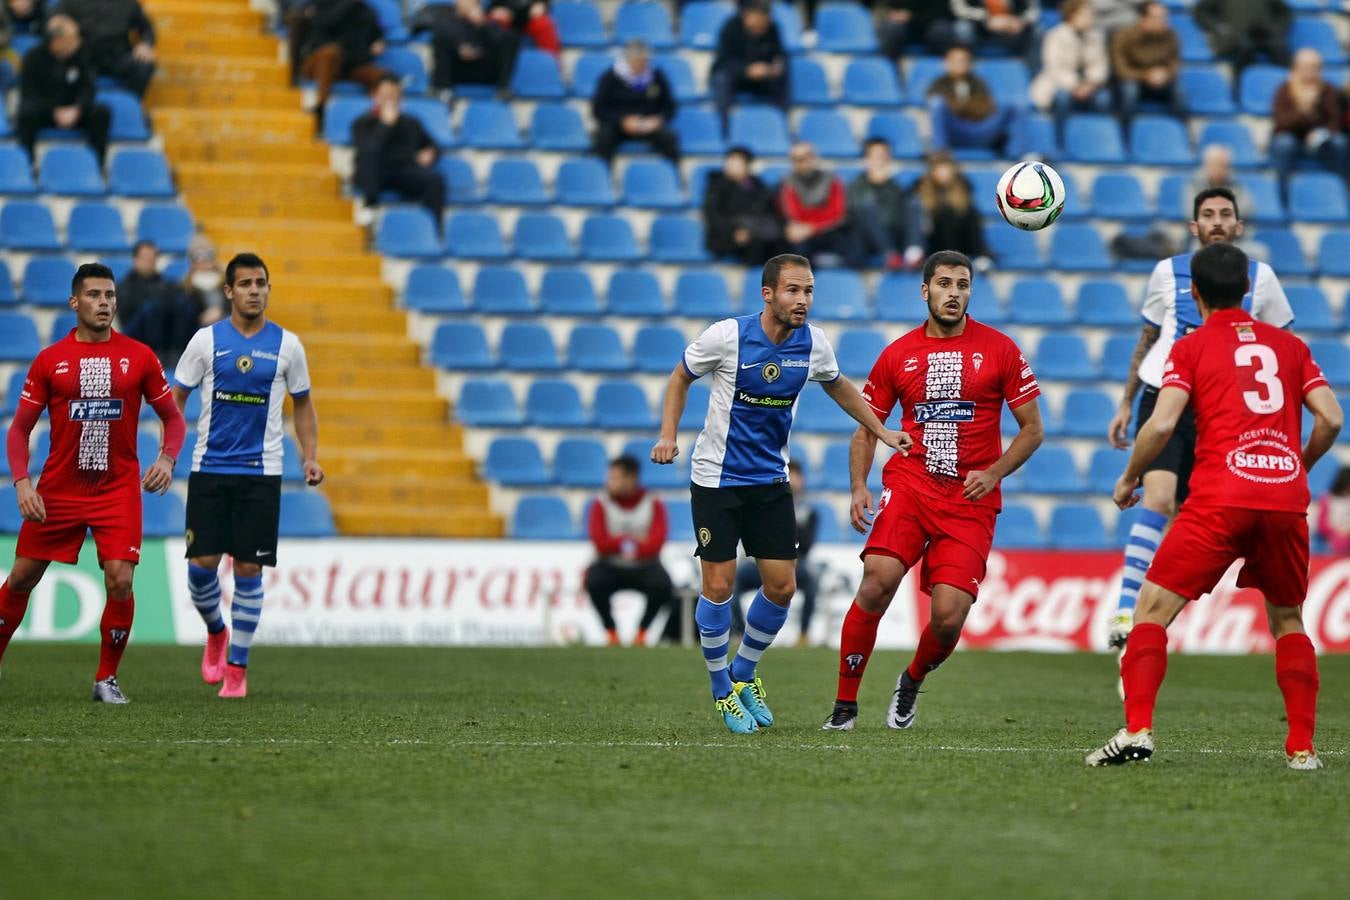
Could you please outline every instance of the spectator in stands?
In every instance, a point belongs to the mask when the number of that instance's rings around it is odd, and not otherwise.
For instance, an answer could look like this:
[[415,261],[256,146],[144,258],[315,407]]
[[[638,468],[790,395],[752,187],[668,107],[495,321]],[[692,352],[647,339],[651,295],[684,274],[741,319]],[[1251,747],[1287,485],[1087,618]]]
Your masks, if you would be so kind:
[[1106,113],[1111,110],[1111,97],[1107,84],[1110,74],[1104,33],[1095,26],[1093,9],[1088,0],[1063,0],[1060,6],[1062,21],[1045,33],[1041,49],[1042,68],[1029,87],[1029,96],[1038,108],[1052,112],[1061,140],[1065,123],[1072,112],[1079,111]]
[[20,142],[32,157],[37,134],[41,129],[53,127],[81,131],[101,162],[105,159],[111,114],[107,106],[96,102],[94,75],[80,53],[82,40],[78,24],[67,15],[54,15],[45,24],[45,42],[30,49],[23,57],[16,131]]
[[1264,54],[1274,65],[1287,65],[1289,61],[1287,34],[1292,21],[1292,12],[1285,0],[1197,0],[1193,10],[1193,17],[1200,28],[1207,34],[1212,51],[1217,58],[1234,64],[1238,71],[1255,61],[1258,54]]
[[1322,59],[1315,49],[1303,48],[1295,54],[1289,77],[1276,92],[1273,103],[1273,131],[1270,147],[1272,163],[1283,186],[1300,158],[1316,160],[1323,168],[1343,176],[1346,170],[1347,144],[1339,96],[1335,87],[1322,78]]
[[703,207],[706,247],[713,256],[732,257],[745,266],[757,266],[783,251],[783,223],[775,194],[751,169],[753,158],[752,152],[743,146],[731,147],[725,156],[722,171],[709,173],[704,193]]
[[1243,212],[1245,218],[1250,222],[1255,205],[1249,194],[1236,179],[1231,150],[1224,144],[1210,144],[1201,149],[1201,171],[1191,182],[1188,189],[1183,193],[1182,212],[1188,215],[1192,214],[1192,198],[1204,190],[1221,187],[1233,192],[1236,202],[1236,207]]
[[3,14],[0,18],[0,23],[9,34],[40,35],[46,18],[46,0],[4,0]]
[[200,326],[202,312],[179,284],[164,281],[157,264],[158,249],[152,241],[141,240],[133,248],[132,267],[117,284],[118,314],[124,333],[149,345],[164,366],[171,367],[175,365],[189,341]]
[[626,43],[623,55],[599,79],[592,101],[592,111],[596,124],[593,151],[610,164],[618,144],[627,141],[643,142],[678,166],[679,160],[679,141],[669,125],[676,109],[673,91],[665,74],[651,64],[651,51],[645,41],[634,39]]
[[777,24],[771,19],[769,0],[742,0],[739,15],[728,19],[720,32],[711,72],[711,83],[715,102],[725,132],[730,109],[738,92],[750,93],[760,100],[786,110],[788,103],[787,56]]
[[373,61],[386,50],[382,27],[374,11],[362,0],[317,0],[302,20],[301,34],[297,36],[298,41],[299,75],[316,83],[317,116],[322,120],[325,105],[335,83],[340,79],[358,82],[369,91],[386,72]]
[[784,233],[790,252],[806,256],[818,265],[836,265],[841,262],[857,268],[865,262],[859,242],[848,225],[845,187],[837,176],[822,165],[814,147],[809,142],[799,141],[790,148],[789,156],[791,167],[780,188],[780,205],[786,223]]
[[371,93],[372,109],[353,121],[351,133],[355,156],[354,184],[368,208],[377,204],[380,191],[394,191],[403,199],[423,206],[430,212],[439,231],[445,202],[445,181],[435,166],[440,152],[418,118],[402,113],[402,87],[396,76],[384,75]]
[[[797,646],[807,646],[818,593],[818,580],[815,568],[808,563],[809,553],[816,542],[819,524],[819,513],[807,500],[805,477],[800,466],[792,465],[788,471],[796,516],[797,536],[796,583],[802,595],[800,630]],[[743,559],[738,564],[734,581],[733,630],[744,632],[744,617],[741,607],[741,600],[745,594],[762,589],[762,579],[755,560]]]
[[1136,22],[1139,4],[1134,0],[1090,0],[1094,13],[1096,24],[1110,37],[1118,29],[1132,25]]
[[470,84],[494,86],[502,97],[507,93],[519,46],[519,36],[499,21],[488,17],[477,0],[456,0],[455,6],[425,5],[413,20],[413,32],[426,30],[431,32],[433,59],[432,86],[441,90],[451,90],[460,85]]
[[1338,556],[1350,556],[1350,467],[1343,466],[1339,470],[1328,493],[1316,502],[1316,533],[1324,541],[1331,552]]
[[926,170],[912,189],[922,214],[928,255],[944,249],[957,250],[971,258],[979,272],[987,271],[991,266],[990,252],[985,241],[981,218],[972,201],[972,187],[965,175],[961,172],[951,154],[944,151],[929,153]]
[[510,28],[532,39],[537,48],[557,57],[561,55],[562,46],[556,23],[549,11],[548,3],[543,0],[491,0],[488,16],[506,28]]
[[1031,49],[1034,32],[1041,15],[1040,0],[951,0],[951,10],[955,20],[954,31],[956,40],[969,46],[979,43],[989,44],[1014,55],[1025,56]]
[[864,169],[847,187],[846,202],[850,226],[862,241],[865,254],[869,257],[882,257],[888,269],[915,268],[924,260],[921,214],[917,204],[897,182],[890,144],[880,137],[867,140],[864,150]]
[[153,25],[138,0],[63,0],[58,11],[71,16],[79,24],[84,40],[84,53],[95,74],[114,79],[139,96],[143,96],[156,69],[155,35]]
[[1133,118],[1141,100],[1166,105],[1172,115],[1182,118],[1185,114],[1184,98],[1178,80],[1181,62],[1179,38],[1170,25],[1167,6],[1159,0],[1152,0],[1142,6],[1137,23],[1112,35],[1111,56],[1119,93],[1118,111],[1126,122]]
[[188,254],[189,268],[184,278],[183,286],[193,306],[198,312],[200,326],[209,325],[224,318],[229,309],[229,303],[223,292],[224,272],[218,261],[215,248],[206,237],[197,234],[190,243]]
[[932,53],[943,53],[955,39],[950,0],[874,0],[873,6],[877,15],[877,36],[882,52],[893,60],[899,60],[908,45],[917,44]]
[[957,45],[948,49],[944,57],[944,74],[933,82],[927,93],[932,129],[932,150],[945,150],[953,147],[1003,150],[1003,156],[1019,157],[1021,111],[1011,104],[1000,106],[995,100],[986,82],[972,71],[972,55],[969,47]]
[[635,643],[641,645],[647,644],[647,632],[662,609],[669,611],[665,634],[679,640],[679,623],[671,580],[660,559],[660,552],[668,533],[667,512],[662,500],[640,487],[638,459],[625,455],[612,460],[607,473],[605,489],[591,504],[588,519],[589,535],[598,557],[585,572],[586,589],[607,633],[609,646],[617,646],[620,642],[611,609],[611,599],[617,591],[632,590],[644,594],[647,601]]

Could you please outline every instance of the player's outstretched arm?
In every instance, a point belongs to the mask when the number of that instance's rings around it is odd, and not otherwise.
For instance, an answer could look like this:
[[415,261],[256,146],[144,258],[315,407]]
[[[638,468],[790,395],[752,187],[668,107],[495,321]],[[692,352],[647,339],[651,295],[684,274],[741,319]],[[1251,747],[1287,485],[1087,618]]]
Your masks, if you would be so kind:
[[310,392],[292,396],[293,406],[293,421],[302,456],[303,471],[306,484],[316,486],[324,480],[325,474],[317,461],[318,443],[318,427],[317,412]]
[[1011,411],[1019,425],[1019,431],[1004,453],[985,470],[970,470],[964,482],[963,496],[968,500],[977,501],[993,491],[1000,481],[1010,475],[1023,465],[1041,444],[1044,437],[1044,429],[1038,401],[1034,399],[1021,404]]
[[845,377],[841,375],[830,382],[820,382],[827,394],[847,413],[865,429],[879,440],[902,454],[907,456],[913,442],[909,435],[902,431],[892,431],[886,428],[868,403],[854,385]]
[[658,464],[672,464],[679,452],[677,442],[678,424],[686,407],[689,388],[693,380],[682,361],[673,369],[664,394],[662,409],[662,422],[659,438],[651,453],[651,461]]
[[1160,337],[1160,327],[1147,322],[1142,327],[1139,339],[1132,356],[1121,402],[1108,427],[1108,439],[1112,446],[1118,449],[1125,449],[1129,444],[1128,430],[1132,419],[1134,399],[1141,386],[1138,370],[1144,358]]
[[1302,455],[1305,472],[1310,470],[1335,443],[1343,425],[1343,411],[1333,391],[1325,385],[1317,386],[1304,397],[1304,404],[1314,416],[1313,429]]
[[1131,457],[1113,492],[1113,500],[1119,508],[1124,509],[1134,505],[1139,499],[1134,492],[1141,480],[1144,470],[1159,454],[1170,438],[1189,400],[1189,393],[1181,388],[1170,386],[1161,389],[1152,414],[1139,431]]

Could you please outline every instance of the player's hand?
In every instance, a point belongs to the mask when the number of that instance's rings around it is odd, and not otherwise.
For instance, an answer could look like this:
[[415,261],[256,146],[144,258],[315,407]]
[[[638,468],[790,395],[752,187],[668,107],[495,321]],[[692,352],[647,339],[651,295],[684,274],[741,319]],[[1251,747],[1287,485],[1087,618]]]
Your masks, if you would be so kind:
[[1131,507],[1138,503],[1141,497],[1135,492],[1141,483],[1139,478],[1129,479],[1123,474],[1115,486],[1112,498],[1117,507],[1123,510]]
[[310,460],[303,463],[303,471],[305,483],[310,486],[316,486],[322,483],[325,477],[325,474],[320,465],[315,460]]
[[651,455],[651,461],[658,464],[672,464],[680,452],[676,440],[667,438],[661,438],[654,446]]
[[1129,446],[1128,431],[1132,418],[1131,410],[1127,407],[1121,406],[1109,423],[1107,437],[1111,446],[1117,449],[1124,449]]
[[985,497],[997,487],[1000,478],[987,471],[972,470],[968,472],[964,485],[963,497],[968,500],[975,501]]
[[850,519],[852,527],[861,534],[865,534],[872,525],[876,512],[873,496],[866,487],[857,489],[852,492],[850,510]]
[[156,58],[156,52],[154,46],[148,43],[142,42],[133,47],[133,56],[137,61],[153,63]]
[[164,494],[172,483],[174,463],[164,456],[160,456],[147,470],[144,476],[142,484],[145,491],[156,494]]
[[887,430],[881,440],[885,444],[898,452],[903,456],[908,456],[913,444],[912,438],[905,431],[891,431]]
[[42,499],[33,486],[30,479],[26,479],[16,484],[16,490],[19,510],[24,520],[39,523],[46,522],[45,505]]

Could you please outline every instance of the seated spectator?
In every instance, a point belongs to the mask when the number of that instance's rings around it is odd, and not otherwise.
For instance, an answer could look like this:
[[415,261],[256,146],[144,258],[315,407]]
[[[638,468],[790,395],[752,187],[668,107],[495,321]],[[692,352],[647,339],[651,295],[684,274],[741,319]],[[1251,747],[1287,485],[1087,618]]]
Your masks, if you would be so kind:
[[620,641],[611,609],[612,596],[618,591],[631,590],[644,594],[647,602],[634,644],[641,646],[648,642],[648,632],[661,610],[669,611],[664,636],[673,641],[679,641],[679,622],[671,580],[660,559],[660,552],[668,533],[667,513],[662,501],[642,488],[639,481],[639,463],[634,457],[625,455],[614,459],[607,472],[605,490],[591,504],[588,517],[588,530],[597,558],[586,571],[584,578],[586,589],[606,631],[609,645],[618,646]]
[[1111,57],[1119,93],[1118,111],[1127,122],[1135,115],[1140,100],[1165,105],[1173,116],[1181,117],[1185,115],[1184,99],[1178,82],[1181,60],[1179,38],[1170,25],[1167,7],[1159,0],[1152,0],[1142,7],[1136,24],[1116,31],[1112,38]]
[[820,265],[836,265],[840,262],[857,267],[865,262],[859,243],[848,225],[846,211],[846,190],[841,180],[822,165],[813,146],[809,142],[799,141],[791,147],[789,155],[791,167],[780,188],[780,206],[786,223],[784,231],[789,252],[803,255]]
[[1071,113],[1077,111],[1106,113],[1111,111],[1111,99],[1107,84],[1110,75],[1104,33],[1094,25],[1093,9],[1087,0],[1063,0],[1060,9],[1063,21],[1046,32],[1041,47],[1042,69],[1030,85],[1029,96],[1038,108],[1051,111],[1061,138],[1065,122]]
[[1316,533],[1326,544],[1329,550],[1337,556],[1344,557],[1350,556],[1350,467],[1341,467],[1338,472],[1328,493],[1316,502]]
[[166,282],[158,270],[156,246],[152,241],[138,241],[133,250],[132,267],[117,285],[118,316],[124,333],[150,346],[164,366],[171,367],[175,365],[189,341],[200,326],[201,311],[179,284]]
[[676,110],[673,92],[665,74],[651,64],[651,50],[643,40],[633,39],[626,43],[623,55],[599,79],[592,101],[592,114],[596,121],[593,151],[610,164],[618,144],[627,141],[643,142],[675,164],[679,162],[678,138],[669,126]]
[[488,16],[504,27],[511,28],[525,36],[531,38],[538,49],[545,51],[558,58],[561,54],[562,46],[556,23],[549,11],[548,3],[543,0],[491,0]]
[[1041,16],[1040,0],[951,0],[951,10],[955,20],[954,28],[955,40],[970,46],[982,43],[1016,56],[1026,56],[1031,49],[1034,30]]
[[873,138],[867,141],[864,150],[864,169],[847,187],[846,202],[850,226],[861,241],[866,256],[883,258],[887,269],[916,268],[924,260],[920,211],[916,203],[895,180],[895,169],[890,145],[885,139]]
[[739,15],[728,19],[721,30],[711,70],[711,82],[715,103],[725,131],[730,110],[738,92],[753,94],[757,100],[787,109],[788,101],[787,56],[777,24],[771,19],[769,0],[742,0]]
[[64,15],[54,15],[45,24],[46,41],[33,47],[23,57],[16,128],[17,137],[32,158],[38,132],[45,128],[71,129],[82,132],[102,164],[106,153],[111,114],[106,106],[96,102],[94,74],[80,53],[82,39],[76,20]]
[[4,0],[3,12],[0,16],[0,23],[9,34],[42,35],[42,27],[46,19],[46,0]]
[[1233,193],[1236,201],[1236,206],[1250,221],[1255,206],[1248,193],[1237,180],[1234,172],[1232,154],[1227,146],[1220,144],[1210,144],[1201,149],[1201,171],[1191,182],[1188,189],[1183,194],[1182,212],[1189,218],[1192,214],[1192,198],[1204,190],[1222,187]]
[[184,277],[183,286],[194,309],[198,311],[200,327],[209,325],[225,317],[231,307],[223,291],[224,271],[220,264],[214,247],[206,236],[196,235],[190,243],[188,254],[189,269]]
[[1284,185],[1299,159],[1305,158],[1314,160],[1327,170],[1342,175],[1346,172],[1347,146],[1339,95],[1335,88],[1322,78],[1322,59],[1315,49],[1303,48],[1295,54],[1289,77],[1276,92],[1273,103],[1273,131],[1270,147],[1272,164]]
[[721,171],[710,173],[704,190],[703,209],[706,247],[713,256],[732,257],[745,266],[757,266],[783,251],[783,224],[775,194],[760,178],[752,173],[753,154],[747,148],[738,146],[727,151]]
[[1274,65],[1287,65],[1290,59],[1287,38],[1287,34],[1292,21],[1292,12],[1285,0],[1197,0],[1192,13],[1197,25],[1206,33],[1211,48],[1216,58],[1232,63],[1239,72],[1262,54]]
[[468,84],[494,86],[503,97],[508,90],[519,46],[519,36],[499,20],[487,17],[478,0],[456,0],[455,5],[425,5],[413,19],[413,32],[430,31],[432,38],[433,68],[431,81],[434,88],[445,90]]
[[[808,558],[817,538],[819,515],[815,508],[807,502],[805,479],[800,466],[794,465],[788,470],[796,517],[797,538],[796,581],[802,596],[800,630],[797,647],[808,646],[810,626],[814,615],[818,590],[818,580],[815,568],[808,563]],[[744,632],[744,615],[741,608],[741,601],[745,594],[762,589],[762,579],[756,561],[742,558],[737,565],[734,583],[733,631]]]
[[351,132],[352,144],[355,149],[354,184],[368,208],[376,205],[381,191],[397,192],[402,199],[426,207],[440,229],[445,199],[445,182],[436,167],[439,152],[434,142],[418,119],[401,111],[402,89],[398,78],[386,74],[377,84],[372,94],[372,109],[353,121]]
[[295,39],[298,43],[299,75],[316,83],[317,116],[321,119],[333,86],[339,79],[355,81],[370,91],[386,72],[373,61],[387,49],[376,13],[362,0],[316,0],[314,6],[307,9]]
[[155,71],[155,35],[153,25],[138,0],[62,0],[59,11],[76,19],[84,39],[84,53],[95,75],[114,79],[139,96],[143,96]]
[[955,40],[954,28],[950,0],[875,0],[873,7],[877,14],[877,38],[882,52],[893,60],[899,60],[908,46],[917,45],[931,53],[943,53]]
[[972,201],[972,186],[949,153],[940,151],[929,154],[926,171],[911,189],[921,210],[927,242],[926,253],[930,254],[945,249],[957,250],[970,257],[980,273],[991,267],[990,253],[985,241],[981,218]]
[[987,84],[972,71],[972,54],[968,47],[956,44],[944,54],[944,74],[933,82],[927,93],[932,129],[931,141],[933,150],[944,150],[954,147],[1002,150],[1005,156],[1020,157],[1020,110],[1011,105],[1000,106],[995,100]]

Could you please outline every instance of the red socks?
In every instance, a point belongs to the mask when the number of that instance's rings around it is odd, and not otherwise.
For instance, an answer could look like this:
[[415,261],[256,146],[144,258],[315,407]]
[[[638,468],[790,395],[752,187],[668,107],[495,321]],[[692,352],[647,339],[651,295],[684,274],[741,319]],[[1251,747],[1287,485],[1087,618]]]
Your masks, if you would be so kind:
[[837,698],[841,702],[856,703],[861,680],[876,641],[878,628],[883,614],[866,612],[854,602],[850,607],[845,617],[841,632],[840,663]]
[[116,675],[122,657],[127,645],[134,615],[134,596],[130,596],[125,600],[115,600],[110,597],[106,603],[100,625],[101,644],[99,664],[95,680],[100,681]]
[[1276,679],[1283,696],[1288,724],[1288,734],[1285,747],[1287,755],[1292,755],[1299,751],[1312,750],[1319,682],[1315,650],[1307,634],[1287,634],[1276,641],[1275,663]]
[[1130,632],[1121,665],[1121,674],[1125,692],[1126,727],[1131,732],[1152,728],[1153,713],[1159,688],[1165,676],[1167,665],[1167,636],[1164,626],[1152,623],[1135,624]]
[[948,658],[956,648],[958,641],[946,646],[939,642],[930,624],[923,629],[915,655],[908,669],[909,677],[916,682],[922,682],[926,676]]
[[10,640],[22,621],[27,609],[29,598],[29,594],[20,594],[12,590],[7,581],[0,585],[0,660],[2,658]]

